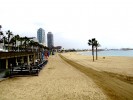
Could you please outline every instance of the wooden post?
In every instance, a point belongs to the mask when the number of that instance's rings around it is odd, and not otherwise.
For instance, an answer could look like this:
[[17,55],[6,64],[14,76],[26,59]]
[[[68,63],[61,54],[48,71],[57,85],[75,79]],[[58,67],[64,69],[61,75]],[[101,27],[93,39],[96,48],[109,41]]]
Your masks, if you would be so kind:
[[33,64],[35,64],[36,56],[36,54],[34,52],[33,59]]
[[16,66],[18,66],[18,61],[16,57],[15,58],[16,62]]
[[30,62],[29,55],[27,55],[27,65],[30,65]]
[[22,56],[21,63],[21,64],[24,63],[24,56]]
[[6,69],[8,69],[8,58],[6,58]]

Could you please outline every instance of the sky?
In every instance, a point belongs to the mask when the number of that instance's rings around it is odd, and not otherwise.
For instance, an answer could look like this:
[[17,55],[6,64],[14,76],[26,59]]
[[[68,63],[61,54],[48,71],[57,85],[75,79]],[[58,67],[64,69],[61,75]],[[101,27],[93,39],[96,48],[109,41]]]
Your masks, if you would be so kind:
[[88,40],[94,38],[96,38],[98,42],[99,42],[101,46],[100,48],[133,48],[133,0],[0,0],[0,25],[2,25],[2,31],[5,32],[10,29],[14,34],[19,34],[20,36],[37,37],[37,29],[42,28],[45,30],[46,35],[49,31],[53,33],[54,37],[54,45],[57,46],[61,46],[66,49],[89,49],[92,47],[88,46]]

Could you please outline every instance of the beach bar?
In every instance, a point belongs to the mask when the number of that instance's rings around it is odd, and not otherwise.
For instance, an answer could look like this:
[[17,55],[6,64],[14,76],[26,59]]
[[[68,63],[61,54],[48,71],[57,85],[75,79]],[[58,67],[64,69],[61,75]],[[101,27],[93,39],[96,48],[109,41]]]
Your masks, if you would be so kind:
[[0,70],[4,70],[9,68],[11,64],[13,67],[14,67],[18,65],[20,65],[24,63],[27,63],[27,65],[30,65],[30,63],[35,63],[35,60],[38,59],[38,54],[34,52],[30,52],[26,51],[28,52],[0,52]]

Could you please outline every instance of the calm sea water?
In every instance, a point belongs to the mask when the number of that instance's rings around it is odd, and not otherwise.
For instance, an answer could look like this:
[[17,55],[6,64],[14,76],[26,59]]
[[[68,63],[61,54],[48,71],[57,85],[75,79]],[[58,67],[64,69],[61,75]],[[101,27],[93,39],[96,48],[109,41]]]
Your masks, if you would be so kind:
[[[111,50],[107,51],[98,51],[98,56],[128,56],[133,57],[133,50]],[[86,55],[92,55],[92,52],[90,51],[86,52],[82,52],[79,54]]]

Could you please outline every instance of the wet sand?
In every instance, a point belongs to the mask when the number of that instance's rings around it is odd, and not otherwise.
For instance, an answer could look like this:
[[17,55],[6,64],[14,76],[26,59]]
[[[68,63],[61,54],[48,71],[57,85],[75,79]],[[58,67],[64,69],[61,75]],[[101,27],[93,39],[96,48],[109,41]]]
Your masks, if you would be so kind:
[[58,55],[55,55],[50,57],[48,62],[47,64],[39,74],[39,76],[23,77],[17,77],[8,79],[4,81],[0,82],[0,100],[110,100],[110,97],[104,93],[104,91],[97,85],[93,79],[72,66],[65,61],[61,59]]

